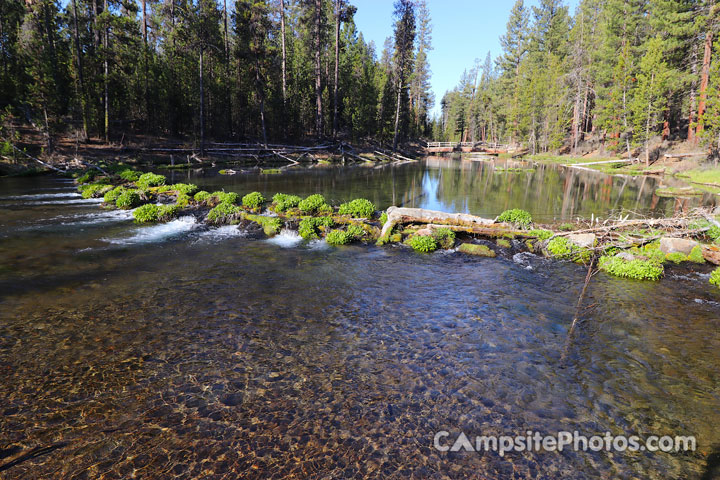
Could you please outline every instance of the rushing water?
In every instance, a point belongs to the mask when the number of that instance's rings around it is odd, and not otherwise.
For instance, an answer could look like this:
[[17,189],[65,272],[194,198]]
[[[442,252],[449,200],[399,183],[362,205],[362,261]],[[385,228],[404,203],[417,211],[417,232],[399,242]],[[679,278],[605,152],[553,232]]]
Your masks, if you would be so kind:
[[[78,197],[66,179],[0,179],[0,478],[355,478],[361,476],[388,478],[701,478],[710,454],[720,449],[720,334],[720,292],[707,283],[708,267],[669,267],[667,277],[658,283],[624,281],[599,274],[591,282],[580,321],[571,340],[567,336],[586,271],[579,265],[544,260],[528,254],[492,259],[467,257],[450,251],[421,256],[403,247],[352,246],[332,249],[323,242],[304,243],[289,231],[271,240],[253,238],[234,227],[207,229],[188,216],[163,225],[136,226],[127,212],[107,211]],[[545,220],[601,215],[622,207],[659,216],[712,198],[696,199],[686,204],[653,196],[656,180],[628,179],[540,166],[531,172],[496,173],[490,164],[433,160],[423,164],[380,169],[319,169],[260,176],[174,173],[173,181],[190,180],[208,189],[324,194],[335,203],[363,195],[381,207],[400,204],[493,216],[508,207],[524,207]],[[432,447],[434,434],[440,430],[471,435],[512,435],[577,430],[584,434],[695,435],[699,450],[685,453],[530,452],[514,453],[442,453]],[[44,447],[12,464],[20,453]]]

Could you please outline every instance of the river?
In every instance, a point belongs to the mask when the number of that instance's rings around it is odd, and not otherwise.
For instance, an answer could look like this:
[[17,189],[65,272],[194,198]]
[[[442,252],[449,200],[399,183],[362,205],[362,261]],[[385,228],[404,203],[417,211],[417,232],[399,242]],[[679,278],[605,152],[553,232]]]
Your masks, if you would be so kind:
[[[627,281],[599,274],[592,279],[574,336],[567,340],[586,269],[579,265],[550,261],[528,254],[490,259],[445,252],[423,255],[400,246],[330,248],[323,242],[305,243],[287,232],[271,240],[249,237],[235,227],[207,229],[188,216],[154,227],[134,225],[128,212],[101,210],[99,202],[81,199],[67,179],[39,177],[0,180],[0,478],[573,478],[701,478],[708,460],[720,447],[720,290],[708,285],[707,269],[671,268],[658,283]],[[715,203],[713,196],[684,201],[653,196],[658,180],[626,178],[543,165],[521,172],[498,171],[494,164],[429,158],[421,163],[382,168],[332,168],[295,170],[276,175],[218,175],[216,170],[168,173],[172,182],[188,181],[208,190],[300,194],[323,193],[333,204],[364,196],[381,208],[394,204],[493,216],[510,207],[526,208],[538,222],[607,215],[624,209],[635,215],[665,216],[698,203]],[[577,431],[585,435],[694,435],[698,441],[695,452],[506,452],[440,452],[432,446],[438,431],[474,436]],[[9,465],[7,461],[37,447],[46,448]]]

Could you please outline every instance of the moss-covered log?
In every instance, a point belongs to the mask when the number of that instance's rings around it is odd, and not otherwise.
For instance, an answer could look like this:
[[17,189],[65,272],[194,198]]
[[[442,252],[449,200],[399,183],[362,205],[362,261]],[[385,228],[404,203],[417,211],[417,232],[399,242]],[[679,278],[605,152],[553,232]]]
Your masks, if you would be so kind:
[[[395,225],[400,224],[414,223],[427,224],[439,224],[443,226],[455,226],[475,228],[487,228],[495,224],[494,220],[461,213],[449,213],[416,208],[408,208],[391,206],[387,210],[387,220],[383,226],[381,233],[381,238],[386,238],[390,233]],[[509,228],[506,224],[504,227]]]

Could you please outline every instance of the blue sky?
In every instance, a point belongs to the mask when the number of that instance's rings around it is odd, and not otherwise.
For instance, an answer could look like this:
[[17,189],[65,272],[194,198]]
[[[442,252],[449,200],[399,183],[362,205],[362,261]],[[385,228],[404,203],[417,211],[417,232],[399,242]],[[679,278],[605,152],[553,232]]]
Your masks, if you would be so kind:
[[[436,99],[435,112],[439,112],[439,102],[445,92],[453,88],[458,82],[464,70],[471,68],[476,58],[483,62],[489,50],[494,59],[501,51],[499,37],[505,33],[506,25],[514,0],[426,0],[433,25],[432,38],[433,50],[429,54],[429,61],[432,72],[432,85]],[[363,33],[365,40],[375,42],[379,57],[385,38],[392,35],[393,27],[392,22],[393,0],[356,0],[352,3],[358,7],[355,20],[359,30]],[[570,6],[570,14],[574,13],[578,0],[566,0],[565,4]],[[526,0],[526,5],[537,5],[537,0]]]

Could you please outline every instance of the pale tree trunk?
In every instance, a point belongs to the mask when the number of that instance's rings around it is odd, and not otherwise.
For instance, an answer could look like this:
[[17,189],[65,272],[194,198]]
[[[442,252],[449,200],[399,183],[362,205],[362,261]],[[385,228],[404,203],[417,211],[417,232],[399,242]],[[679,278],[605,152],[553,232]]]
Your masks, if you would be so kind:
[[204,54],[203,47],[201,47],[199,57],[199,76],[200,98],[200,113],[199,123],[200,129],[200,152],[201,156],[204,156],[205,147],[204,116],[204,64],[203,66]]
[[82,54],[79,38],[79,30],[77,6],[77,0],[72,0],[73,12],[74,36],[74,40],[77,58],[78,74],[83,126],[83,140],[88,139],[88,127],[87,122],[88,118],[87,111],[87,102],[84,78],[84,72]]
[[315,55],[315,82],[316,104],[316,133],[317,137],[321,137],[323,134],[323,119],[322,96],[322,84],[321,77],[322,73],[321,56],[321,38],[322,16],[322,9],[323,5],[322,0],[315,0]]
[[287,106],[287,90],[286,67],[286,45],[285,22],[285,0],[280,0],[280,10],[281,32],[282,61],[282,92],[283,106],[285,110]]
[[691,80],[689,96],[689,108],[688,125],[687,140],[695,145],[696,141],[695,130],[696,113],[695,109],[696,107],[697,70],[698,52],[698,47],[696,43],[692,46],[691,65]]
[[397,146],[399,137],[399,131],[401,99],[403,85],[402,72],[399,72],[398,91],[397,95],[396,110],[394,127],[393,148],[394,151],[397,150]]
[[152,123],[150,118],[151,112],[149,94],[149,83],[148,79],[149,75],[149,62],[148,55],[149,51],[148,38],[147,5],[147,0],[142,0],[143,39],[144,85],[144,91],[146,115],[146,129],[148,129]]
[[[109,63],[108,58],[109,36],[109,27],[106,25],[104,29],[104,47],[105,51],[103,55],[104,59],[104,126],[105,142],[109,144],[109,94],[108,90],[109,76]],[[108,1],[104,0],[104,12],[108,12]]]
[[[229,43],[228,20],[227,0],[223,0],[224,26],[224,43],[225,65],[225,77],[226,81],[230,79],[230,52]],[[232,106],[232,97],[231,90],[228,86],[226,89],[226,112],[229,132],[231,137],[233,137]]]
[[[651,109],[652,107],[652,92],[650,98],[648,102],[647,115],[646,123],[645,140],[645,159],[646,167],[649,166],[649,149],[650,131],[650,127],[652,119]],[[654,75],[654,71],[651,75],[650,88],[650,93],[652,91],[655,73]]]

